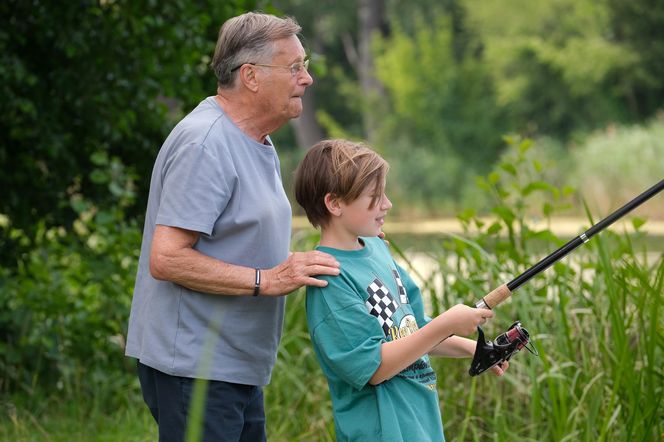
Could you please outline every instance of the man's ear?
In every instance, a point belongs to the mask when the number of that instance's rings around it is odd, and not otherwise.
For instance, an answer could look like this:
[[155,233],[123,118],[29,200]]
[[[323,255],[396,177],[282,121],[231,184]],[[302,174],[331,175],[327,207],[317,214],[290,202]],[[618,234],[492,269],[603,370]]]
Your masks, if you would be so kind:
[[336,195],[331,193],[327,193],[324,198],[324,201],[327,209],[331,216],[340,216],[342,213],[341,200]]
[[255,93],[258,89],[258,84],[256,76],[256,71],[255,66],[249,64],[245,64],[240,67],[239,79],[245,87]]

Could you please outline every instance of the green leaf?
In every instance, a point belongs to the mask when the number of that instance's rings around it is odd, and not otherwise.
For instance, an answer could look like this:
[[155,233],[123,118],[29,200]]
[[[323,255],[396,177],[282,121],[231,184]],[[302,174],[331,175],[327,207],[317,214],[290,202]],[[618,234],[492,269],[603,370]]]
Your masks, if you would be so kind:
[[519,151],[522,155],[523,154],[525,153],[532,148],[533,144],[533,143],[532,139],[524,139],[519,145]]
[[502,226],[499,222],[495,222],[491,224],[487,230],[487,233],[490,235],[494,235],[498,233],[502,230]]
[[496,207],[492,209],[492,212],[498,215],[507,225],[511,225],[514,221],[516,217],[513,211],[508,208],[504,206],[500,206],[502,207]]
[[554,212],[554,208],[553,205],[548,202],[545,202],[542,206],[542,211],[545,217],[550,217],[553,212]]
[[97,184],[103,184],[109,181],[109,177],[107,173],[99,169],[96,169],[91,172],[89,176],[90,176],[91,181]]
[[646,222],[646,219],[639,217],[633,217],[631,220],[632,225],[637,232]]
[[557,196],[558,190],[553,186],[548,183],[541,181],[535,181],[537,182],[532,182],[527,185],[521,192],[523,196],[527,196],[536,191],[543,191],[551,193],[553,196]]
[[90,157],[90,161],[91,159],[92,163],[98,166],[103,166],[108,164],[109,162],[108,154],[104,151],[95,151]]
[[500,167],[508,173],[513,176],[517,176],[517,170],[515,166],[513,164],[509,163],[504,163],[500,164]]
[[532,163],[535,169],[538,173],[541,173],[543,169],[543,167],[542,163],[538,160],[533,160]]
[[499,182],[501,177],[499,173],[497,172],[493,172],[488,175],[488,182],[491,184],[495,184]]
[[472,208],[468,208],[460,212],[456,215],[459,220],[465,222],[470,222],[475,215],[476,215],[476,211]]

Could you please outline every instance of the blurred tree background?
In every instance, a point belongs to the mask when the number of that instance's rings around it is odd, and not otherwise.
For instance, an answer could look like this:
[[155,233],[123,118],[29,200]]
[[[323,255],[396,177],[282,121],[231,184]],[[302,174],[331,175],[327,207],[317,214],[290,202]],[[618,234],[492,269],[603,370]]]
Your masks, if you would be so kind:
[[251,9],[293,16],[300,22],[315,84],[306,91],[304,115],[273,135],[281,154],[285,186],[290,192],[292,171],[307,147],[325,136],[368,140],[392,165],[388,187],[396,216],[449,216],[468,206],[482,210],[483,196],[476,191],[475,178],[490,171],[505,155],[505,135],[533,138],[542,164],[554,164],[547,176],[555,185],[572,184],[588,189],[604,212],[662,178],[664,147],[664,3],[653,0],[500,0],[322,0],[224,1],[84,0],[68,2],[49,0],[6,0],[0,4],[0,186],[5,189],[0,202],[0,394],[96,394],[103,379],[113,403],[124,401],[123,388],[134,383],[129,362],[122,356],[151,168],[159,148],[172,126],[204,97],[215,94],[215,81],[209,66],[220,24],[229,17]]
[[[463,0],[425,1],[374,0],[305,2],[293,0],[272,2],[280,9],[297,17],[303,23],[305,40],[314,59],[315,82],[306,112],[317,116],[309,119],[316,128],[312,133],[369,140],[392,164],[390,186],[396,213],[424,216],[448,214],[468,204],[481,204],[475,191],[475,175],[489,171],[505,149],[503,134],[517,134],[544,142],[543,154],[564,164],[551,178],[559,181],[576,180],[587,172],[564,163],[573,152],[583,151],[587,137],[605,133],[609,139],[618,127],[646,124],[661,125],[664,102],[664,5],[654,1],[593,0],[551,0],[542,2]],[[639,185],[630,185],[631,176],[613,183],[613,190],[627,188],[627,194],[640,191]],[[296,126],[289,145],[309,146],[313,140],[298,136],[302,129]],[[624,155],[641,156],[634,146],[624,146]],[[661,154],[663,147],[655,137],[651,137],[652,148]],[[654,182],[662,173],[647,177]]]

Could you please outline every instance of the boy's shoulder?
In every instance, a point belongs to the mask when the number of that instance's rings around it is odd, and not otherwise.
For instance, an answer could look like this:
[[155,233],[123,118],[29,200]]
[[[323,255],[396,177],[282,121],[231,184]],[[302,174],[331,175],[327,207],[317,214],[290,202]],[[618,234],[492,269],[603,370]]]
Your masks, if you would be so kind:
[[375,247],[387,248],[387,245],[385,241],[381,238],[377,236],[373,236],[371,237],[361,237],[361,238],[365,243],[365,244],[369,245],[369,244]]
[[365,243],[365,245],[369,250],[371,255],[377,255],[389,261],[393,261],[393,257],[389,246],[386,241],[379,237],[362,237]]

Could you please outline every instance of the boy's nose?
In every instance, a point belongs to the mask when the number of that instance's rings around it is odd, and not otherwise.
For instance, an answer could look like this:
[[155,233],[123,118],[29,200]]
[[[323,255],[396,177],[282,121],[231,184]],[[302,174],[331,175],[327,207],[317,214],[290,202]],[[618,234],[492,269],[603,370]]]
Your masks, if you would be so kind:
[[382,199],[382,202],[381,207],[386,210],[390,209],[392,208],[392,204],[386,194],[385,194]]

